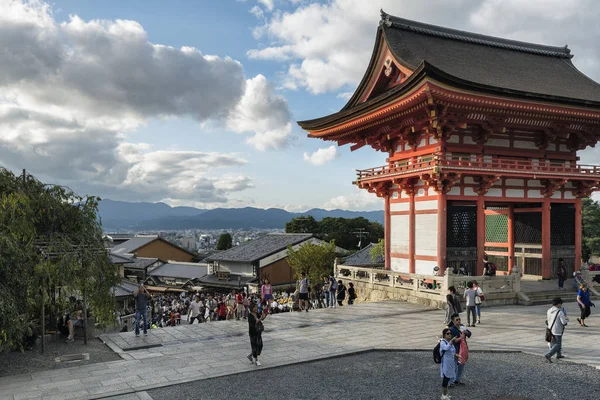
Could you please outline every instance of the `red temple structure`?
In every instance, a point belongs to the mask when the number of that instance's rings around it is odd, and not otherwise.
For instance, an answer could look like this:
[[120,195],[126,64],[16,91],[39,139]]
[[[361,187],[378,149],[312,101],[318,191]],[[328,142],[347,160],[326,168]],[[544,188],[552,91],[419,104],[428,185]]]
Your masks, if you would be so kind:
[[321,118],[298,123],[311,137],[351,145],[353,151],[366,145],[388,154],[384,166],[359,171],[355,185],[385,199],[385,267],[394,271],[431,274],[434,268],[463,267],[473,274],[482,274],[484,253],[488,255],[500,271],[509,271],[518,264],[524,274],[555,278],[558,259],[563,258],[568,269],[579,269],[581,262],[581,198],[588,196],[600,186],[600,166],[579,165],[577,151],[596,144],[600,137],[600,86],[575,68],[568,47],[553,47],[493,37],[435,26],[388,15],[382,12],[374,49],[367,71],[351,99],[341,111]]

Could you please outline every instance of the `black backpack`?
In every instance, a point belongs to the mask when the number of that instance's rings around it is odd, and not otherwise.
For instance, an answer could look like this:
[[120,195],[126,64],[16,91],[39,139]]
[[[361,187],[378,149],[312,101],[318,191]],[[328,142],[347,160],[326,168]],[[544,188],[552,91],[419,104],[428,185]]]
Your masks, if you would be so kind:
[[433,357],[434,363],[439,364],[441,364],[442,359],[444,353],[440,354],[440,345],[441,341],[437,343],[433,350]]

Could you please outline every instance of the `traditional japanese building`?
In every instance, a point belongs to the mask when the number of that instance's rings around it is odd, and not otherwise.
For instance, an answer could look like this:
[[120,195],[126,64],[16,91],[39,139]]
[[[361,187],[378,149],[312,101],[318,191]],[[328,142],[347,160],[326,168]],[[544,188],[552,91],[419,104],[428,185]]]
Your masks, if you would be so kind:
[[595,146],[600,137],[600,85],[577,70],[570,60],[573,56],[567,46],[557,47],[515,41],[440,27],[390,16],[382,12],[374,48],[368,68],[355,93],[341,111],[324,117],[298,123],[311,137],[351,145],[353,151],[367,145],[386,154],[385,165],[359,171],[355,185],[385,199],[385,267],[396,271],[431,274],[435,265],[442,269],[463,265],[472,273],[482,274],[484,254],[488,254],[499,270],[510,271],[517,263],[525,274],[554,278],[559,258],[563,258],[569,269],[578,269],[581,262],[581,198],[590,195],[600,185],[600,166],[580,165],[576,151]]

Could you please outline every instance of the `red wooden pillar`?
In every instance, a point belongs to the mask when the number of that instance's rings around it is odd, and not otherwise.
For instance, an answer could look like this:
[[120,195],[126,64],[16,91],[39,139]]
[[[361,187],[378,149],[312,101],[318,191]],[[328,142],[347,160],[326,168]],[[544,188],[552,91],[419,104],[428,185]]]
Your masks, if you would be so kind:
[[390,201],[390,197],[389,193],[384,199],[384,261],[385,269],[390,270],[391,268],[391,222]]
[[575,250],[574,269],[575,271],[579,270],[581,265],[582,259],[582,201],[580,197],[575,200],[575,236]]
[[551,232],[551,214],[550,210],[551,206],[550,199],[549,197],[545,197],[542,204],[542,279],[551,279],[551,250],[550,246]]
[[416,269],[415,262],[415,247],[416,249],[415,232],[416,227],[415,218],[415,195],[414,191],[410,194],[409,209],[409,227],[408,225],[409,233],[409,241],[408,245],[409,259],[409,273],[414,274]]
[[483,195],[479,195],[477,199],[476,215],[477,227],[477,268],[476,275],[483,275],[483,261],[485,246],[485,203]]
[[508,236],[508,274],[513,270],[515,260],[514,257],[514,248],[515,244],[514,239],[514,204],[510,204],[508,211],[508,224],[507,226],[508,232],[507,238]]
[[446,268],[447,237],[447,195],[444,193],[440,193],[438,196],[438,238],[437,265],[443,275]]

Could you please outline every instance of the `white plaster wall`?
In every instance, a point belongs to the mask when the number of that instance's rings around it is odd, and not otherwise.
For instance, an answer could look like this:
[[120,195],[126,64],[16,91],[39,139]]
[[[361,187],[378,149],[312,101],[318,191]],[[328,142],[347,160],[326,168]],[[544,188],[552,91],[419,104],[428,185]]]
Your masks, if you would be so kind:
[[559,147],[559,151],[563,152],[567,152],[569,151],[567,145],[565,144],[561,144]]
[[506,181],[506,185],[511,186],[520,186],[520,187],[524,186],[524,180],[520,179],[507,179]]
[[421,147],[426,145],[426,138],[422,138],[419,143],[418,147]]
[[550,198],[555,199],[561,199],[562,197],[562,193],[560,191],[556,191]]
[[390,218],[390,247],[391,253],[395,253],[408,254],[409,224],[409,219],[408,215],[392,215]]
[[227,271],[231,273],[249,276],[252,276],[254,272],[254,268],[251,263],[244,263],[224,261],[219,261],[219,271]]
[[575,199],[575,196],[572,194],[573,193],[569,191],[564,193],[564,199]]
[[408,211],[410,206],[409,202],[404,202],[400,203],[390,203],[390,210],[394,212],[397,211]]
[[475,182],[473,177],[465,177],[464,179],[464,183],[467,184],[474,184]]
[[421,197],[425,195],[425,190],[423,188],[419,188],[421,189],[418,189],[415,195],[415,197]]
[[470,187],[465,187],[464,190],[464,195],[467,196],[478,196],[478,194],[476,193],[474,188]]
[[438,201],[436,200],[430,200],[426,201],[416,201],[415,204],[415,210],[433,210],[431,209],[437,210],[438,208]]
[[496,189],[493,188],[489,189],[486,195],[486,196],[493,197],[501,197],[502,195],[502,190],[500,189]]
[[524,198],[525,194],[524,196],[525,191],[524,190],[512,189],[507,189],[506,192],[506,197],[513,197]]
[[527,185],[529,187],[542,187],[540,180],[528,180]]
[[399,272],[409,272],[409,260],[407,259],[391,257],[390,262],[391,266],[390,267],[392,271]]
[[450,195],[460,195],[461,193],[460,187],[454,187],[447,193]]
[[487,163],[491,163],[493,158],[491,155],[484,155],[483,158],[483,162]]
[[568,181],[570,182],[566,182],[564,186],[566,188],[572,188],[574,187],[572,182]]
[[447,141],[450,143],[459,143],[460,141],[460,139],[458,135],[452,135]]
[[437,256],[437,250],[438,218],[438,214],[419,214],[415,216],[415,254],[420,255]]
[[529,141],[514,141],[514,145],[516,148],[523,149],[537,149],[537,148],[533,142]]
[[399,197],[399,192],[395,191],[392,194],[391,198],[394,199],[400,198]]
[[[438,265],[436,261],[430,261],[416,260],[415,263],[415,273],[418,274],[430,275],[433,274],[433,268]],[[444,279],[440,276],[440,280]]]
[[466,144],[476,144],[476,143],[472,138],[470,135],[465,135],[463,138],[463,143]]
[[535,190],[528,190],[528,198],[543,198],[543,196],[540,191],[541,190],[537,189]]
[[504,147],[509,147],[510,145],[510,141],[505,139],[489,139],[486,144],[487,146]]
[[[430,137],[429,140],[430,145],[435,144],[439,143],[438,142],[437,140],[432,137]],[[457,135],[452,135],[455,136]]]

